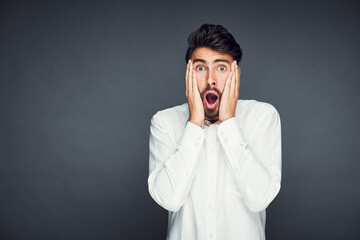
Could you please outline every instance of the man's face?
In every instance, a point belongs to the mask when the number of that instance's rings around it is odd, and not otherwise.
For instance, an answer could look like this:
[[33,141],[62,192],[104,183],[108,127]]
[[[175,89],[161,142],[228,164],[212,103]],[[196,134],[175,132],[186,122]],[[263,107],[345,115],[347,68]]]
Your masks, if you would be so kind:
[[200,92],[205,112],[205,119],[214,122],[218,120],[219,113],[219,109],[221,98],[225,86],[226,80],[231,70],[231,63],[233,62],[233,58],[228,54],[215,51],[205,47],[201,47],[194,50],[191,58],[195,70],[195,74],[199,91]]

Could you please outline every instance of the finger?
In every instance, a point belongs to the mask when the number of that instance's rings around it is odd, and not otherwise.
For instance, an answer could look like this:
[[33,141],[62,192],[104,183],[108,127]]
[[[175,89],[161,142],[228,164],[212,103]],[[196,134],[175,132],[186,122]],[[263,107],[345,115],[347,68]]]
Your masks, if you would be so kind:
[[239,87],[239,80],[238,82],[239,78],[239,75],[237,61],[235,61],[235,80],[234,78],[235,82],[234,93],[237,94]]
[[236,69],[236,61],[234,61],[233,63],[234,71],[233,69],[234,74],[232,80],[232,86],[231,84],[232,89],[236,89],[236,78],[237,74]]
[[185,81],[186,93],[188,93],[188,81],[189,71],[190,59],[187,64],[186,70]]
[[231,65],[231,69],[232,75],[230,79],[229,90],[232,94],[233,93],[232,89],[234,88],[234,83],[235,73],[234,60]]
[[190,62],[189,70],[188,83],[189,93],[192,93],[193,88],[192,85],[193,87],[192,81],[193,83],[193,65],[191,60]]
[[241,69],[239,65],[238,67],[238,89],[240,87],[241,77]]
[[185,80],[187,80],[189,74],[189,70],[190,60],[189,60],[186,67],[186,71]]
[[233,74],[232,70],[231,70],[226,80],[224,91],[224,93],[228,92],[230,88],[231,81],[233,76]]
[[239,94],[240,82],[240,67],[238,66],[236,66],[237,70],[236,86],[236,93]]
[[198,91],[197,82],[195,71],[196,70],[192,70],[193,72],[193,82],[192,80],[193,84],[193,91]]

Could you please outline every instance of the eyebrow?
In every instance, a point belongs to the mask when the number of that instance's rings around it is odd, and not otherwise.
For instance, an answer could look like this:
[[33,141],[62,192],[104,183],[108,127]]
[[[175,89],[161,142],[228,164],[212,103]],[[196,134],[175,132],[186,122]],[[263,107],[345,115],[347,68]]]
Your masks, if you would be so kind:
[[228,60],[224,59],[217,59],[213,62],[224,62],[230,64],[230,62]]
[[[230,64],[230,62],[228,60],[224,59],[215,59],[214,62],[224,62]],[[193,63],[198,62],[205,63],[207,62],[203,59],[195,59],[194,58]]]

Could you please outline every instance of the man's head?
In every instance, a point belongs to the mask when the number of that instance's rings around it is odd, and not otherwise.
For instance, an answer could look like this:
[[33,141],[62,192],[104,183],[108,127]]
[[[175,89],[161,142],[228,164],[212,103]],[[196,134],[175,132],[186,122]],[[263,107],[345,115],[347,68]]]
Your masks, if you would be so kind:
[[198,85],[198,88],[202,99],[205,112],[205,119],[209,120],[213,122],[218,119],[220,102],[225,85],[227,77],[231,70],[231,64],[233,60],[240,62],[242,55],[242,51],[240,47],[236,42],[233,36],[223,27],[219,25],[204,24],[189,35],[188,40],[188,44],[189,46],[185,58],[186,62],[190,59],[192,60]]

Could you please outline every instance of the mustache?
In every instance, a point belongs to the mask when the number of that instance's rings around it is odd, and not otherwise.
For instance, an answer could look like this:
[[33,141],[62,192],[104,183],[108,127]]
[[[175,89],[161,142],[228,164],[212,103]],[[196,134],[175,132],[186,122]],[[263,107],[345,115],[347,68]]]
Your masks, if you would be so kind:
[[203,100],[206,91],[211,90],[212,90],[218,93],[219,97],[220,100],[222,95],[221,93],[217,88],[209,86],[207,86],[201,93],[201,97]]

